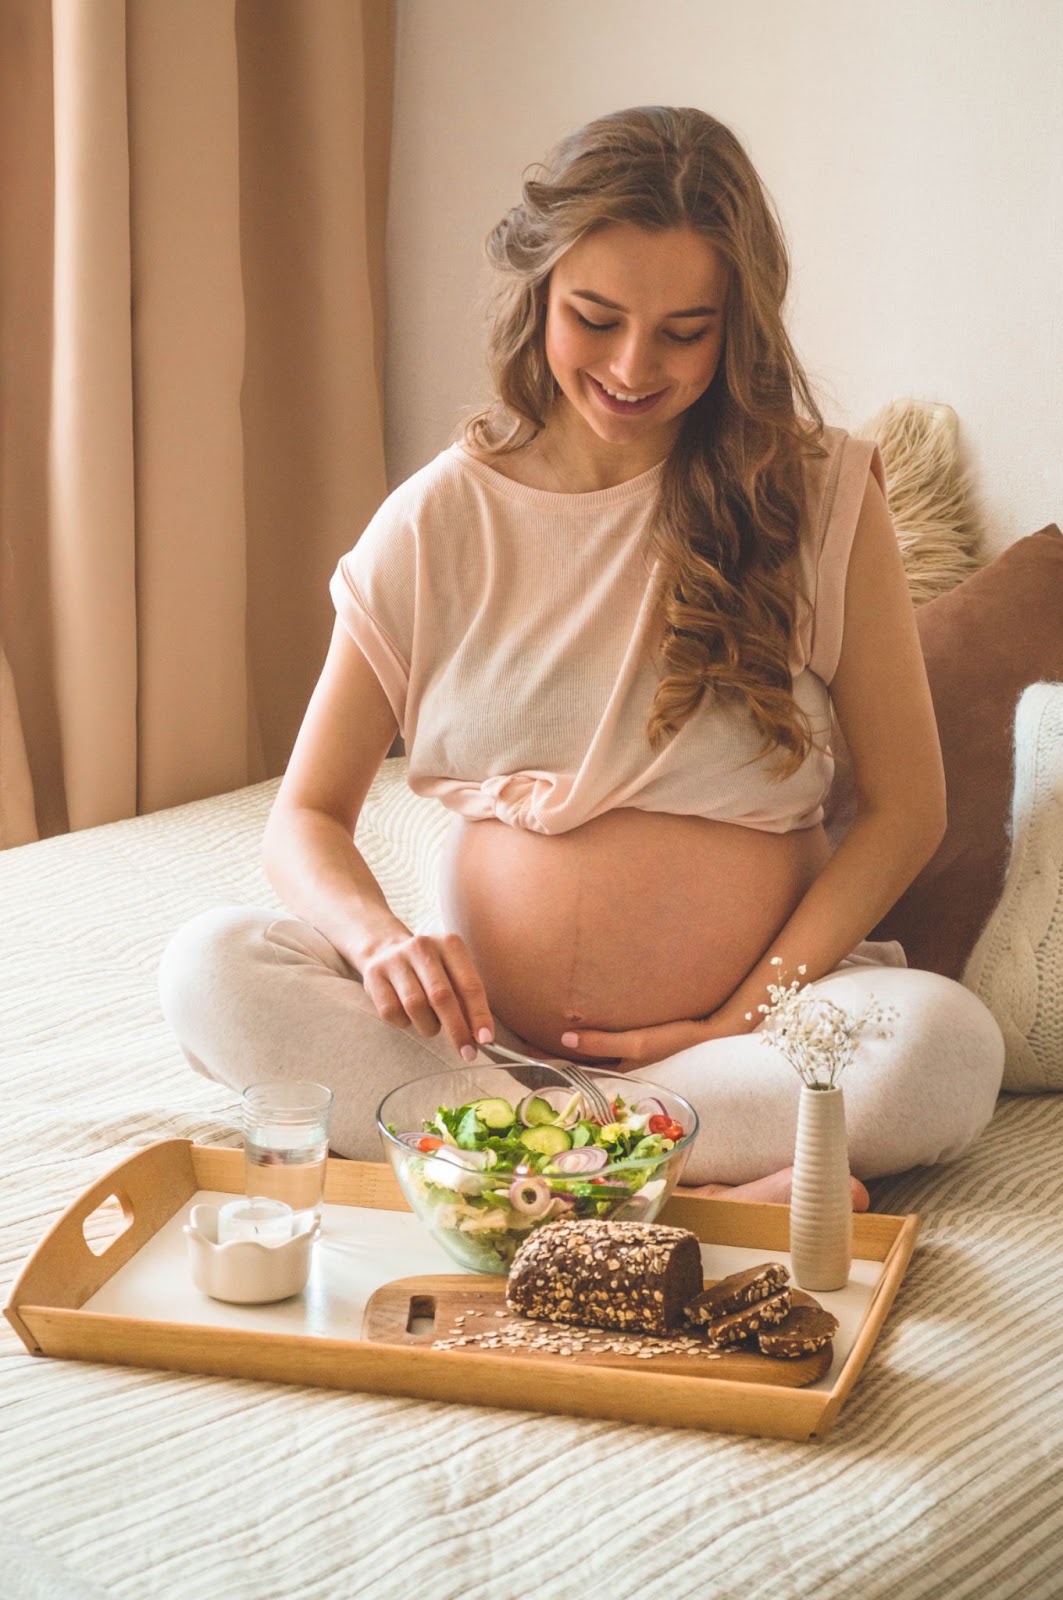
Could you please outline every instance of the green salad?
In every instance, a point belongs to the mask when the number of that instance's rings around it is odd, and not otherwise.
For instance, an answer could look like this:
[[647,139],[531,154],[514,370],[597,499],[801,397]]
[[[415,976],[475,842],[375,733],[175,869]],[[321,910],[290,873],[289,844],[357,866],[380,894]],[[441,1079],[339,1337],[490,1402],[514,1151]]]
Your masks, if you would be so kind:
[[666,1161],[686,1131],[654,1097],[630,1105],[618,1097],[612,1101],[612,1120],[605,1124],[590,1116],[578,1091],[552,1089],[526,1095],[516,1106],[497,1096],[477,1099],[459,1107],[439,1107],[420,1132],[387,1131],[407,1150],[396,1169],[410,1204],[451,1253],[475,1271],[507,1271],[517,1249],[531,1229],[549,1220],[611,1217],[650,1220],[666,1194]]

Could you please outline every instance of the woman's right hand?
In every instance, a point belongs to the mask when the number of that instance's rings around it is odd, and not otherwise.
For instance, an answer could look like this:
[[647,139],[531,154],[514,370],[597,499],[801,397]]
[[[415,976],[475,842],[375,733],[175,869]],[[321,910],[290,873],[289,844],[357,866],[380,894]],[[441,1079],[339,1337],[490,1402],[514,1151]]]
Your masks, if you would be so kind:
[[414,1028],[421,1036],[432,1037],[442,1031],[467,1061],[475,1059],[478,1043],[494,1040],[494,1026],[486,992],[464,940],[456,932],[437,935],[403,933],[376,947],[359,965],[364,988],[382,1020],[399,1029]]

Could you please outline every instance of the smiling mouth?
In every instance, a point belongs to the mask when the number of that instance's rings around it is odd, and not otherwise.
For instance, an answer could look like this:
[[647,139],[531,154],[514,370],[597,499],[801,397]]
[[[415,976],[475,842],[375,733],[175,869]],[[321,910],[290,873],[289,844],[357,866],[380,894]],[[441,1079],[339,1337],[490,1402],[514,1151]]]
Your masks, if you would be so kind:
[[653,392],[634,400],[626,398],[620,398],[609,390],[598,380],[587,374],[601,403],[614,415],[636,415],[649,409],[659,400],[666,391],[662,390]]

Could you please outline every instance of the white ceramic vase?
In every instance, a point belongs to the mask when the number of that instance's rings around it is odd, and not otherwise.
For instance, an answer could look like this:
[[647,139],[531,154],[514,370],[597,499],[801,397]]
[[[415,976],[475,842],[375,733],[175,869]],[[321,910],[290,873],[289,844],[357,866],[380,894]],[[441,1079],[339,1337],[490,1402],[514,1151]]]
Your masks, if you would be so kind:
[[848,1281],[852,1255],[852,1205],[843,1091],[840,1087],[817,1089],[802,1085],[800,1097],[793,1174],[790,1222],[790,1249],[793,1278],[800,1287],[814,1292],[841,1289]]

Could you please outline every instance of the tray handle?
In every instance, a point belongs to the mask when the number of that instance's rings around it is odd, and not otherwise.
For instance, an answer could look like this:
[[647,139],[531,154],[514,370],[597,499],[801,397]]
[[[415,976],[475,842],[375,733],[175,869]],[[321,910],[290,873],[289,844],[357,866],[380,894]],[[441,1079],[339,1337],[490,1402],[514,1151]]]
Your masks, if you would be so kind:
[[[199,1188],[191,1154],[191,1140],[170,1138],[147,1147],[110,1169],[69,1205],[34,1250],[14,1284],[4,1314],[32,1354],[43,1353],[19,1314],[19,1307],[32,1305],[79,1310],[187,1201]],[[111,1196],[116,1196],[129,1223],[99,1254],[90,1249],[84,1234],[84,1222]]]

